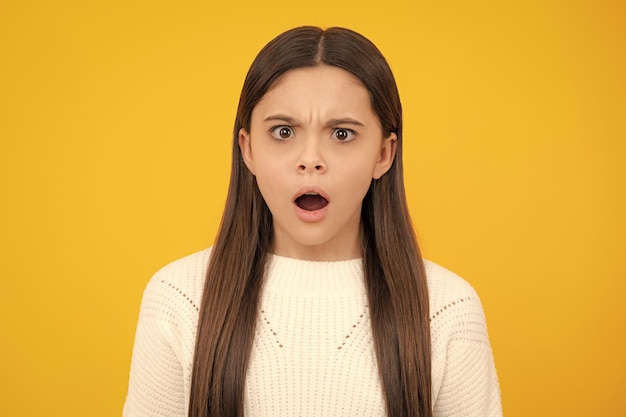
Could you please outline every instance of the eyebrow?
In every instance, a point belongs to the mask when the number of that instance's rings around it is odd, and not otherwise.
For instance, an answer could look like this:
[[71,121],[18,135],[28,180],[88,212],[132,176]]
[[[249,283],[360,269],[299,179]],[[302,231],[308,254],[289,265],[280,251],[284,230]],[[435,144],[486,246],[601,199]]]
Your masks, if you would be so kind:
[[[333,127],[346,124],[350,125],[359,126],[364,126],[364,124],[356,119],[348,118],[339,118],[337,119],[331,119],[327,121],[325,125],[328,127]],[[264,122],[271,121],[279,121],[284,122],[287,124],[295,126],[299,125],[299,121],[291,117],[280,114],[275,115],[270,115],[263,119]]]
[[326,124],[326,126],[330,127],[334,127],[340,125],[345,125],[345,124],[357,126],[363,126],[365,125],[361,122],[357,120],[350,118],[342,118],[340,119],[330,119]]
[[285,115],[279,114],[275,115],[270,115],[263,119],[264,122],[271,121],[280,121],[290,125],[297,125],[299,122],[295,119],[291,117]]

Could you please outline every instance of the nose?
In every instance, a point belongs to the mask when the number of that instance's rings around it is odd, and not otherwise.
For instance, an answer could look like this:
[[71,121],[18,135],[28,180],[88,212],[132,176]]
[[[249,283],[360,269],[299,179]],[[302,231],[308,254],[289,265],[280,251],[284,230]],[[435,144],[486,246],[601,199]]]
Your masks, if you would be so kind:
[[299,172],[304,173],[321,173],[326,172],[327,166],[322,154],[319,143],[317,138],[308,138],[303,144],[297,163],[297,168]]

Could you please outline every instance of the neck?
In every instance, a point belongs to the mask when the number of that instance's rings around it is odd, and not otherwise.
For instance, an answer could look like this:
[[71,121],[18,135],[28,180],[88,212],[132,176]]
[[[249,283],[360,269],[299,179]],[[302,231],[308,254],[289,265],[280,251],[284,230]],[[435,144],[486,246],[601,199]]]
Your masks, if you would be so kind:
[[274,255],[301,260],[316,261],[340,261],[356,259],[363,257],[363,250],[362,246],[363,238],[363,233],[362,228],[359,224],[354,231],[347,230],[340,234],[341,238],[328,241],[317,244],[309,244],[298,242],[292,239],[283,239],[281,233],[275,233],[271,251]]

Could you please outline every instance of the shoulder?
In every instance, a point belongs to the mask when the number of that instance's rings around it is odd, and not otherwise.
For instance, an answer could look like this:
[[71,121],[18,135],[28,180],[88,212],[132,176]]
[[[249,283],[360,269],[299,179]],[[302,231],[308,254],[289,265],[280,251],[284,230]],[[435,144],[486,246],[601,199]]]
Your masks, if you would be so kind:
[[424,261],[427,278],[431,316],[431,320],[433,320],[444,311],[448,309],[464,303],[475,304],[480,302],[478,295],[472,286],[464,279],[455,273],[431,261],[426,260]]
[[164,318],[170,317],[183,311],[198,313],[203,292],[205,276],[210,256],[211,249],[209,248],[174,261],[159,269],[152,277],[147,285],[143,295],[142,309],[148,309]]
[[167,264],[153,275],[144,291],[138,319],[132,358],[128,392],[124,409],[124,415],[162,415],[163,410],[172,411],[167,415],[186,415],[185,406],[188,402],[195,347],[197,320],[210,253],[208,249]]
[[488,343],[486,321],[480,298],[474,288],[465,280],[455,273],[431,261],[425,261],[429,295],[431,332],[434,349],[438,343],[448,344],[451,340],[484,343]]

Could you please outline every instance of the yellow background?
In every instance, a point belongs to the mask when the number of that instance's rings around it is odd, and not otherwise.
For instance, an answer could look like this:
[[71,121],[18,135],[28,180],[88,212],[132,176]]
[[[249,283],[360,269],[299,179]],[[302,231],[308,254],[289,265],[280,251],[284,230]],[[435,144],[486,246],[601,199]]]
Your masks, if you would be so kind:
[[0,416],[119,416],[125,395],[135,325],[142,291],[152,273],[167,262],[210,245],[220,218],[227,183],[232,123],[239,91],[251,60],[267,41],[287,28],[303,24],[349,26],[371,38],[385,54],[396,74],[405,107],[407,184],[412,212],[425,255],[466,277],[482,295],[500,378],[505,416],[626,416],[625,236],[626,122],[625,2],[618,1],[335,1],[166,2],[162,1],[0,1]]

